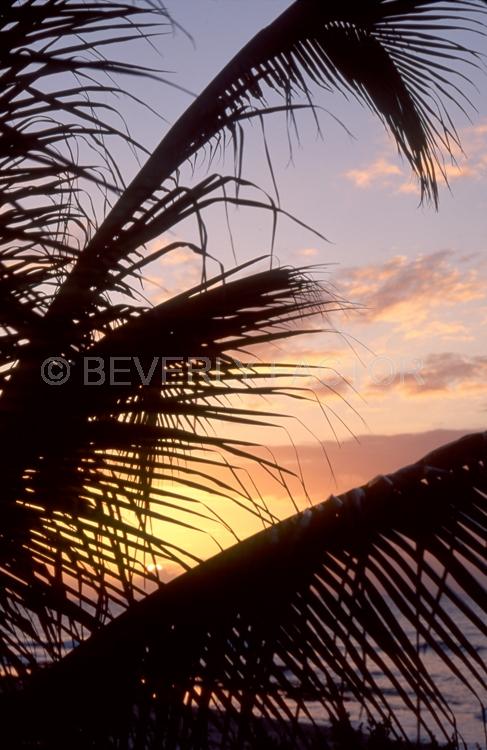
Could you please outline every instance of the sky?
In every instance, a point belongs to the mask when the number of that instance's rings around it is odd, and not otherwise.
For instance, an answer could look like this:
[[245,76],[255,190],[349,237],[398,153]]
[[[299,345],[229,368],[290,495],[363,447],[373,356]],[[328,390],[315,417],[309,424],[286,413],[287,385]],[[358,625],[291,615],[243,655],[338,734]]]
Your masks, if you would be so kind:
[[[333,331],[310,335],[265,352],[267,358],[323,368],[313,381],[311,370],[309,381],[323,402],[297,405],[280,429],[262,433],[262,442],[288,462],[289,436],[297,447],[316,500],[417,459],[427,451],[464,433],[485,429],[487,410],[486,295],[487,179],[487,76],[479,71],[471,71],[479,92],[469,91],[478,111],[471,111],[471,122],[460,114],[455,121],[465,153],[456,152],[457,162],[447,166],[449,185],[441,185],[439,209],[419,204],[419,189],[384,128],[366,111],[337,93],[317,95],[323,138],[318,136],[313,118],[304,115],[298,119],[300,143],[295,140],[290,154],[285,118],[274,115],[265,129],[282,206],[327,237],[326,241],[286,218],[280,220],[274,250],[274,262],[286,265],[324,264],[318,273],[323,282],[357,307],[334,317],[326,325]],[[168,0],[165,5],[190,36],[180,32],[155,40],[168,79],[197,94],[241,46],[288,5],[286,0]],[[200,268],[194,256],[183,248],[151,269],[146,294],[156,302],[199,281]],[[271,224],[269,216],[239,210],[230,216],[238,263],[270,251]],[[256,125],[246,133],[245,174],[270,193],[274,191],[261,132]],[[177,89],[146,83],[140,95],[172,123],[192,98]],[[226,222],[216,213],[209,218],[211,252],[230,268],[234,262]],[[149,146],[156,144],[169,126],[153,116],[138,114],[137,137]],[[195,226],[183,226],[170,238],[194,236]],[[255,527],[236,515],[236,524],[245,534]],[[231,173],[232,158],[216,167]],[[320,442],[324,445],[335,471],[333,477]],[[266,489],[278,506],[280,492]],[[281,516],[293,510],[283,499]]]

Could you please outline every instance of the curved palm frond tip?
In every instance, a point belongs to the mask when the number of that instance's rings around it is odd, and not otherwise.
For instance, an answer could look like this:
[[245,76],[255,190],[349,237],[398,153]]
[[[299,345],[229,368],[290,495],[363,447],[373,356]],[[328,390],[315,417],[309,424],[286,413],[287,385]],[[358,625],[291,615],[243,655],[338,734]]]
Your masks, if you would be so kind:
[[437,170],[442,171],[441,151],[451,152],[459,143],[449,109],[471,110],[464,65],[477,63],[479,55],[446,36],[457,29],[480,30],[486,8],[484,0],[446,0],[374,0],[364,3],[352,0],[324,3],[319,0],[297,0],[276,20],[254,37],[222,70],[166,134],[101,225],[58,296],[51,314],[72,316],[83,311],[94,295],[110,288],[111,274],[123,269],[125,260],[143,243],[174,227],[192,211],[226,199],[220,180],[210,177],[191,189],[179,183],[178,170],[200,150],[211,147],[213,140],[235,139],[237,180],[241,170],[242,126],[248,120],[276,110],[267,104],[267,94],[281,96],[280,107],[290,112],[302,100],[311,106],[313,83],[330,92],[337,90],[357,98],[381,119],[419,179],[422,193],[437,203]]
[[[3,704],[2,727],[10,727],[25,741],[15,717],[27,714],[33,717],[37,740],[71,746],[81,732],[86,746],[164,748],[241,748],[253,746],[261,735],[293,748],[356,747],[358,740],[349,721],[359,719],[389,725],[394,738],[452,741],[451,747],[463,747],[463,728],[447,695],[470,692],[478,714],[479,744],[485,741],[487,666],[477,645],[487,637],[487,594],[482,584],[487,572],[487,433],[472,435],[432,452],[419,462],[338,497],[334,497],[231,548],[173,581],[141,602],[71,653],[66,659],[36,676],[21,696]],[[52,704],[63,719],[54,725],[49,719]],[[66,696],[65,683],[73,690]]]
[[[280,96],[279,106],[289,112],[310,96],[313,83],[354,94],[381,117],[420,179],[424,194],[436,198],[436,159],[442,140],[447,149],[456,136],[441,102],[464,101],[455,81],[454,62],[476,61],[472,52],[442,37],[456,25],[475,27],[485,4],[410,0],[327,3],[299,0],[240,51],[169,131],[126,189],[110,152],[111,138],[123,138],[133,148],[103,97],[118,93],[111,74],[144,73],[140,69],[103,58],[105,43],[152,33],[153,2],[8,1],[0,11],[1,62],[4,91],[0,100],[0,192],[4,207],[0,229],[0,379],[0,475],[2,479],[0,555],[0,660],[4,673],[25,676],[46,660],[59,659],[65,642],[77,643],[145,592],[145,584],[158,582],[145,564],[161,557],[189,568],[196,556],[153,531],[157,523],[197,529],[216,514],[197,501],[200,490],[239,504],[270,522],[274,519],[236,478],[236,463],[255,447],[218,436],[218,426],[232,422],[258,424],[271,418],[230,405],[223,399],[238,396],[243,386],[230,355],[257,342],[266,343],[307,329],[302,318],[335,308],[337,301],[296,270],[276,269],[242,279],[225,274],[151,309],[138,303],[135,288],[143,268],[179,243],[151,252],[143,245],[193,217],[201,229],[200,245],[189,245],[206,259],[210,250],[204,222],[205,211],[216,204],[266,207],[277,217],[282,210],[270,200],[256,198],[239,172],[229,177],[212,174],[191,185],[183,184],[180,168],[198,152],[229,136],[238,141],[246,120],[275,111],[264,97]],[[223,363],[218,383],[174,367],[162,389],[156,385],[87,389],[82,386],[83,357],[133,356],[135,344],[143,372],[149,372],[153,356],[218,358]],[[41,362],[54,355],[68,361],[73,377],[62,389],[46,386],[39,377]],[[111,207],[100,225],[89,199],[87,184],[98,187]],[[254,393],[272,394],[277,389],[262,384],[256,368]],[[240,189],[233,197],[227,192],[230,182]],[[217,438],[208,435],[208,424],[216,426]],[[227,472],[223,480],[215,478],[222,465]],[[98,55],[87,59],[91,46]]]

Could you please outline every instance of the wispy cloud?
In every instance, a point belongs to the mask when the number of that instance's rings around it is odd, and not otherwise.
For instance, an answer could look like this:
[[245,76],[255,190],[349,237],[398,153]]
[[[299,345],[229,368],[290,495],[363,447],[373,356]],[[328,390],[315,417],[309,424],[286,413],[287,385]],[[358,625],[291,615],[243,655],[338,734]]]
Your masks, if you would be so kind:
[[387,186],[390,182],[390,176],[400,176],[402,172],[401,168],[397,165],[383,158],[379,158],[370,164],[360,169],[353,169],[345,173],[346,177],[353,182],[356,187],[365,188],[378,183],[382,186]]
[[[172,296],[197,285],[201,282],[202,264],[201,256],[197,255],[190,249],[183,246],[172,250],[150,266],[145,277],[148,295],[154,304],[162,302]],[[151,250],[156,250],[161,246],[171,243],[162,241],[154,244]]]
[[304,258],[314,257],[318,255],[319,254],[319,250],[317,248],[313,247],[306,247],[298,250],[294,253],[299,257],[306,257]]
[[[446,161],[442,168],[443,174],[449,183],[459,180],[471,179],[478,180],[487,179],[487,123],[482,122],[474,126],[463,128],[460,132],[460,141],[463,151],[453,143],[452,150],[453,161]],[[358,188],[366,188],[377,187],[383,189],[393,187],[397,193],[420,193],[419,186],[411,177],[409,166],[381,155],[376,158],[371,162],[358,168],[347,171],[344,176]]]
[[[445,163],[442,168],[442,176],[445,177],[449,184],[457,180],[469,178],[479,178],[483,176],[485,166],[482,160],[472,160],[472,162],[465,161],[465,157],[460,156],[461,163]],[[420,194],[420,189],[418,183],[409,178],[401,183],[397,188],[398,192],[403,193],[411,193]],[[402,172],[402,176],[406,177],[406,172]]]
[[476,338],[466,324],[459,322],[451,322],[436,320],[425,322],[419,328],[411,328],[403,331],[405,340],[423,339],[429,337],[435,337],[448,340],[460,340],[467,341]]
[[485,298],[485,265],[477,263],[473,268],[466,260],[456,259],[454,252],[443,250],[409,259],[399,255],[381,264],[374,264],[341,270],[337,276],[337,284],[342,294],[349,299],[364,305],[360,320],[367,323],[375,321],[391,323],[408,339],[418,338],[435,335],[445,338],[469,338],[469,330],[460,320],[449,321],[444,319],[444,311],[453,306]]
[[456,398],[466,395],[482,394],[487,392],[487,356],[480,355],[474,356],[468,356],[453,352],[429,353],[415,373],[399,373],[395,378],[373,383],[369,387],[369,392],[374,392],[386,390],[399,390],[410,396],[439,396],[444,397],[450,395]]

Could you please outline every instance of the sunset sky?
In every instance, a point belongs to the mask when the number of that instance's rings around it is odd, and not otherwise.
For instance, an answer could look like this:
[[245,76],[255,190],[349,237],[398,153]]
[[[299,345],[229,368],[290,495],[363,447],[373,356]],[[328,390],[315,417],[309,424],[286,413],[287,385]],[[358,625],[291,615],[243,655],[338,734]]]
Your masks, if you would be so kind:
[[[315,101],[325,109],[319,116],[324,139],[317,137],[316,127],[310,114],[298,117],[300,144],[291,132],[293,165],[290,161],[287,126],[282,114],[267,120],[266,136],[280,192],[281,206],[326,236],[328,243],[284,217],[280,219],[275,248],[275,262],[285,265],[328,264],[319,276],[339,294],[361,308],[332,318],[338,332],[314,334],[265,352],[265,358],[323,367],[317,388],[330,420],[315,406],[292,406],[298,419],[286,425],[310,474],[312,500],[322,499],[330,491],[341,490],[420,457],[426,451],[464,432],[485,429],[487,410],[487,354],[485,349],[487,257],[485,250],[487,223],[487,80],[484,73],[470,71],[479,91],[465,89],[479,111],[471,111],[472,122],[456,111],[456,124],[466,153],[457,152],[457,164],[446,165],[450,186],[441,186],[439,212],[429,205],[419,206],[419,192],[407,166],[399,159],[393,142],[373,116],[339,94],[320,93]],[[194,38],[194,44],[181,32],[156,41],[168,79],[197,93],[241,46],[290,3],[283,0],[172,0],[165,3],[176,19]],[[149,296],[155,301],[200,281],[199,263],[189,251],[180,250],[150,270]],[[271,217],[241,210],[230,215],[238,262],[269,252]],[[260,126],[256,124],[246,131],[245,176],[274,194]],[[146,86],[151,105],[172,123],[191,98],[175,89]],[[223,211],[210,215],[210,251],[228,267],[234,263]],[[137,121],[138,137],[150,146],[158,141],[168,126],[146,115]],[[287,436],[279,429],[263,440],[286,459]],[[326,441],[338,481],[334,486],[318,441]],[[226,162],[213,163],[212,170],[232,172],[231,149]],[[196,237],[194,226],[187,226],[177,236]],[[333,427],[343,446],[336,449]],[[360,446],[351,440],[349,431],[360,438]],[[335,373],[346,377],[349,387]]]

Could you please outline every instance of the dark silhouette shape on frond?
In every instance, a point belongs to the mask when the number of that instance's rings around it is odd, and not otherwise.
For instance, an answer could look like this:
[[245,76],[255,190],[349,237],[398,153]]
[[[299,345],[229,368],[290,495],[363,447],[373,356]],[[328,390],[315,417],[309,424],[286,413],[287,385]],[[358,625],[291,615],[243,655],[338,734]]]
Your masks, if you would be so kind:
[[[480,433],[442,447],[412,465],[313,507],[231,548],[176,579],[136,605],[57,664],[32,679],[21,696],[5,703],[1,726],[10,726],[14,737],[29,739],[29,727],[23,732],[21,716],[35,717],[33,735],[41,747],[62,746],[77,747],[77,737],[98,747],[191,748],[242,748],[251,746],[260,726],[268,740],[279,737],[278,747],[326,748],[330,735],[327,722],[339,728],[346,746],[353,747],[354,736],[348,714],[351,701],[359,704],[370,725],[390,725],[392,738],[408,740],[407,721],[416,720],[422,739],[463,746],[453,707],[448,704],[432,675],[433,658],[439,658],[451,681],[470,693],[480,715],[486,710],[487,665],[470,640],[473,633],[486,637],[486,592],[480,583],[487,573],[485,542],[487,530],[487,433]],[[52,722],[51,707],[56,705],[56,722]],[[73,685],[68,696],[64,686]]]
[[[256,445],[221,436],[221,424],[258,426],[272,421],[272,415],[238,405],[242,389],[257,395],[291,394],[279,380],[266,384],[266,363],[252,364],[252,380],[244,382],[232,355],[308,330],[312,314],[325,314],[343,303],[307,277],[309,272],[277,267],[247,276],[244,266],[203,281],[199,286],[150,309],[135,299],[142,268],[185,241],[150,251],[144,245],[193,217],[200,228],[200,243],[187,245],[204,260],[215,255],[205,227],[205,211],[216,204],[269,210],[275,224],[284,209],[241,176],[240,134],[247,120],[312,104],[313,85],[354,95],[380,117],[419,178],[423,195],[436,201],[440,151],[451,152],[457,137],[445,106],[467,107],[463,93],[463,63],[478,63],[474,53],[448,38],[455,27],[481,29],[483,2],[400,0],[340,3],[299,0],[244,47],[170,129],[127,188],[109,146],[115,137],[140,152],[104,97],[119,93],[113,75],[151,75],[150,71],[104,58],[105,43],[147,37],[172,21],[154,2],[9,0],[0,8],[0,56],[3,90],[0,99],[0,193],[3,201],[0,225],[0,417],[2,494],[0,508],[0,666],[15,688],[44,662],[51,662],[106,623],[121,609],[132,607],[159,578],[146,564],[162,558],[187,568],[199,561],[191,551],[153,532],[159,521],[198,530],[206,520],[225,521],[197,498],[202,491],[236,503],[270,524],[275,519],[236,477],[238,461],[252,457]],[[83,384],[85,358],[137,356],[143,377],[159,355],[210,360],[210,370],[193,371],[176,363],[166,370],[166,381],[87,389]],[[189,186],[182,184],[179,169],[201,151],[236,138],[236,174],[209,174]],[[47,357],[62,357],[72,372],[69,382],[57,389],[43,383],[39,369]],[[424,677],[418,688],[430,711],[440,711],[441,700]],[[108,209],[101,223],[90,203],[90,188],[99,189]],[[276,462],[261,460],[269,471],[281,476]],[[214,359],[218,359],[219,379],[212,378]],[[468,575],[467,564],[459,563],[459,575]]]

